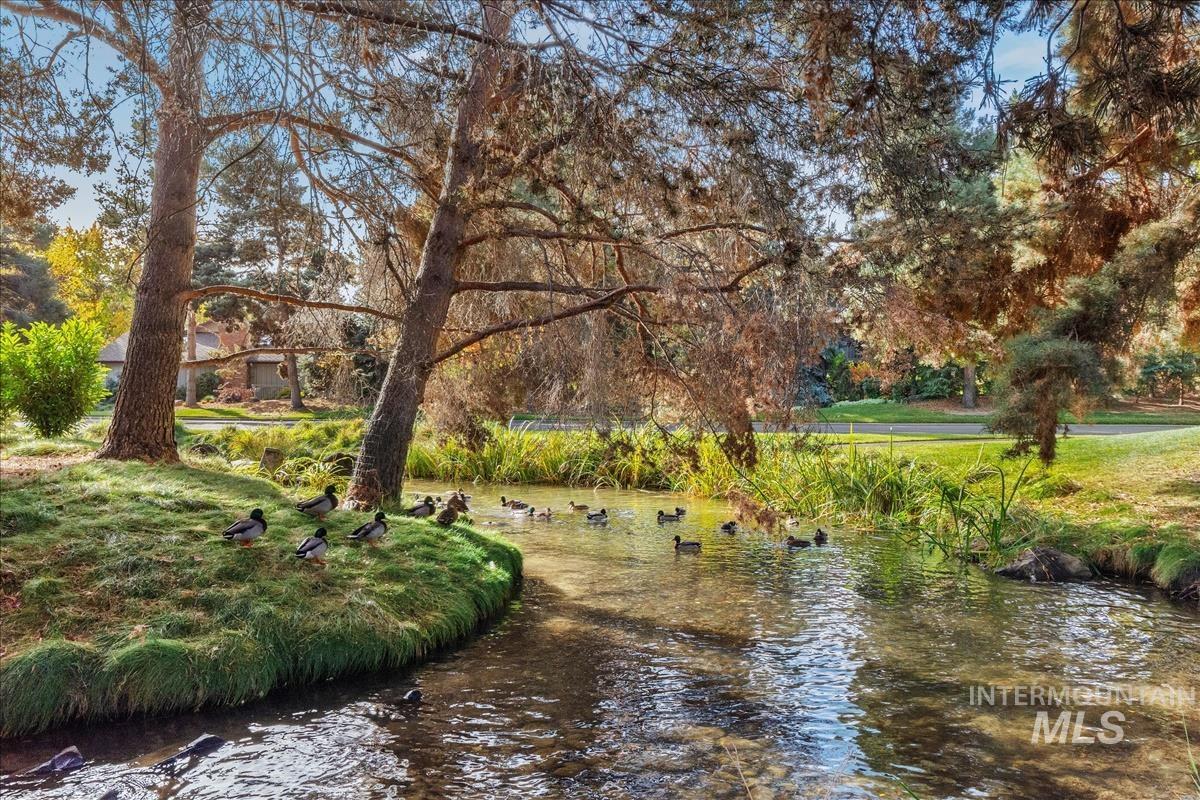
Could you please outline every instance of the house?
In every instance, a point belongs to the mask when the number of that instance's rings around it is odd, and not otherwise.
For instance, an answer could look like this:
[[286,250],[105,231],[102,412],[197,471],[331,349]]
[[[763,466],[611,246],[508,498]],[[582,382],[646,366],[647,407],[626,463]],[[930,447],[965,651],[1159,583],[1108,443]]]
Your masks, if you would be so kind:
[[[106,345],[98,355],[97,360],[109,370],[105,378],[106,386],[116,386],[125,366],[129,334],[125,333]],[[207,359],[217,355],[219,342],[214,334],[202,334],[198,331],[197,336],[196,359]],[[187,370],[181,368],[177,377],[177,387],[186,387]],[[197,370],[198,374],[215,372],[213,367],[202,367]]]
[[285,357],[279,354],[256,354],[245,359],[246,373],[246,385],[252,387],[256,400],[267,400],[279,398],[283,393],[289,390],[289,384],[282,367]]

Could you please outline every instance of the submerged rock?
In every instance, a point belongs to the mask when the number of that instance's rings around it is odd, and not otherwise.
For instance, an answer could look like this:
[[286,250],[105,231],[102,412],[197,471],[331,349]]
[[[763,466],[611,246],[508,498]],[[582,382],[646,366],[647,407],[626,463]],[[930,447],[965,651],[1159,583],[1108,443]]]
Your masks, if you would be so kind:
[[28,775],[64,773],[82,767],[86,762],[76,746],[69,746],[58,753],[45,762],[22,773]]
[[159,770],[173,770],[177,762],[196,756],[203,756],[212,753],[227,743],[223,738],[209,734],[204,734],[191,742],[177,753],[154,764],[150,769]]
[[1082,559],[1049,547],[1039,546],[1025,551],[1015,560],[1009,564],[996,570],[995,574],[1010,578],[1040,582],[1084,581],[1092,579],[1092,570]]
[[422,692],[418,689],[412,689],[405,693],[402,698],[404,702],[416,704],[421,702],[423,697]]

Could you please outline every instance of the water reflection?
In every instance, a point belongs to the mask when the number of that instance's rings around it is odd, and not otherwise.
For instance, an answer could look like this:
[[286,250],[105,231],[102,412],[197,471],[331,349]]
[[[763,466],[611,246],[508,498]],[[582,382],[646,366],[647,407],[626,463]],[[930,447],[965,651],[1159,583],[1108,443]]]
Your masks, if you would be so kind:
[[[489,522],[524,548],[528,576],[521,601],[501,623],[466,648],[410,673],[362,677],[276,694],[262,704],[171,719],[135,721],[38,737],[4,747],[0,762],[6,771],[24,768],[71,742],[93,760],[87,769],[57,780],[7,778],[0,796],[97,797],[116,787],[124,797],[615,798],[668,797],[906,797],[901,780],[922,797],[1073,798],[1182,797],[1188,789],[1180,711],[1164,707],[1127,707],[1126,741],[1119,745],[1031,745],[1033,709],[972,706],[970,686],[1138,683],[1199,686],[1200,619],[1184,610],[1123,587],[1017,585],[923,557],[886,537],[836,532],[830,546],[789,552],[755,536],[727,535],[717,529],[728,513],[724,505],[635,492],[522,489],[519,496],[539,507],[565,508],[567,498],[609,508],[611,523],[597,527],[564,510],[548,522],[514,515],[498,507],[498,493],[479,488],[473,501],[477,522]],[[173,778],[147,773],[145,767],[206,731],[233,742]],[[670,545],[675,532],[704,543],[701,554],[676,554]],[[687,505],[685,522],[659,527],[654,511]],[[416,684],[427,700],[417,709],[400,700]],[[1188,709],[1194,731],[1200,730],[1194,706]]]

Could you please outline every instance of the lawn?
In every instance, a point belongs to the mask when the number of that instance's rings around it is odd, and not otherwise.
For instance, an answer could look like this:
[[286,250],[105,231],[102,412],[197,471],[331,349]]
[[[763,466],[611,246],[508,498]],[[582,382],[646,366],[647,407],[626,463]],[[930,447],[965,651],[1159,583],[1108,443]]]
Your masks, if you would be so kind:
[[[983,401],[979,409],[971,410],[956,407],[952,401],[901,403],[873,399],[869,400],[840,402],[828,407],[814,410],[816,421],[835,423],[863,422],[878,423],[969,423],[986,424],[991,421],[990,403]],[[1163,424],[1200,425],[1200,408],[1193,402],[1182,407],[1158,404],[1117,404],[1111,409],[1098,409],[1081,421],[1090,424]],[[1071,413],[1064,413],[1060,418],[1063,422],[1078,424],[1081,420]]]
[[[448,529],[422,521],[395,519],[379,548],[348,544],[346,534],[371,517],[365,512],[337,511],[327,521],[331,543],[327,568],[295,559],[294,549],[318,524],[291,508],[296,499],[265,479],[230,472],[222,461],[201,461],[170,467],[88,460],[24,477],[6,477],[0,500],[0,607],[5,615],[0,650],[0,732],[10,737],[73,721],[239,703],[263,696],[274,687],[318,682],[342,675],[407,665],[470,635],[482,621],[498,613],[512,595],[521,573],[521,555],[514,545],[461,524]],[[251,548],[242,548],[222,539],[221,530],[254,507],[263,508],[270,528]],[[23,459],[60,457],[53,443],[25,443]],[[78,457],[80,442],[64,442],[62,459]]]

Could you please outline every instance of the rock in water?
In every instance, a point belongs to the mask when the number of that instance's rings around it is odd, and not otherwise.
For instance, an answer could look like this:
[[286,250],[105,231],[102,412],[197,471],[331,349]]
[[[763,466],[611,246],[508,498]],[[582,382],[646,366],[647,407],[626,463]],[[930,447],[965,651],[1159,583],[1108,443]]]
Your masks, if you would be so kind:
[[259,463],[260,468],[269,474],[273,475],[281,467],[284,462],[286,457],[283,451],[275,448],[267,447],[264,450]]
[[417,689],[407,691],[402,699],[406,702],[411,703],[420,703],[422,699],[422,695],[421,691]]
[[1089,566],[1079,558],[1048,547],[1039,546],[1025,551],[1013,562],[996,570],[996,574],[1004,577],[1039,582],[1085,581],[1092,579],[1092,572]]
[[154,764],[152,770],[172,770],[177,762],[195,756],[202,756],[212,753],[227,743],[223,738],[209,734],[204,734],[190,743],[175,754]]
[[85,764],[85,760],[76,746],[71,746],[64,749],[45,762],[26,771],[21,774],[50,774],[67,772],[81,767]]

